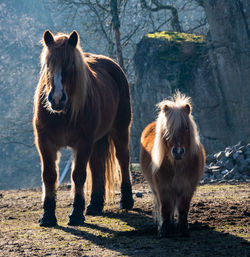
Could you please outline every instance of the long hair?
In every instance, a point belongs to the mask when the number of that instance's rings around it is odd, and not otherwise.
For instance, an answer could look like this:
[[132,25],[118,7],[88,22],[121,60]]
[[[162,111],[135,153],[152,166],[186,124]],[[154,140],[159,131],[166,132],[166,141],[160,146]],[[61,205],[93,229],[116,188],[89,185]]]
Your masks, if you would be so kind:
[[[169,99],[164,100],[156,105],[160,110],[156,121],[155,138],[153,147],[152,152],[152,169],[155,173],[160,167],[166,154],[166,147],[163,139],[170,140],[173,136],[176,130],[178,130],[183,123],[189,127],[190,135],[190,144],[189,149],[191,154],[196,153],[200,144],[200,140],[198,130],[195,122],[191,113],[192,108],[191,106],[190,97],[188,97],[178,91]],[[185,115],[183,109],[189,108],[189,115]]]
[[[71,47],[67,42],[70,35],[62,34],[57,34],[54,38],[54,44],[48,47],[43,41],[43,48],[40,59],[41,65],[41,77],[39,83],[42,81],[46,83],[46,88],[44,93],[48,93],[49,88],[47,84],[50,79],[50,74],[54,74],[55,70],[60,66],[58,65],[64,65],[63,69],[70,71],[67,75],[66,85],[66,89],[69,96],[70,105],[71,113],[71,119],[74,123],[78,116],[79,112],[83,111],[88,91],[89,74],[88,72],[89,68],[87,63],[85,62],[83,52],[78,41],[76,47]],[[49,60],[50,65],[49,68],[46,64]]]

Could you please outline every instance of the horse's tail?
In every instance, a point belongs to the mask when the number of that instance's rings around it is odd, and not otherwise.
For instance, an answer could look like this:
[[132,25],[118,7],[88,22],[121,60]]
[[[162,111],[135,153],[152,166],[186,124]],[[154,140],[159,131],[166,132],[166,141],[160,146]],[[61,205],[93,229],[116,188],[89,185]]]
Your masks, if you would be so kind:
[[[120,185],[120,176],[118,170],[118,165],[116,157],[116,153],[114,143],[112,139],[109,135],[106,135],[98,141],[96,146],[98,149],[98,157],[102,159],[104,163],[105,167],[105,177],[104,175],[105,182],[105,199],[108,200],[112,200],[114,196],[116,191]],[[91,191],[92,178],[90,168],[88,164],[87,171],[87,179],[85,187],[88,196],[89,195]]]
[[120,175],[118,171],[118,163],[116,157],[116,153],[114,143],[111,137],[107,135],[107,143],[105,155],[105,196],[107,200],[112,200],[115,194],[115,191],[117,191],[119,186],[120,186]]

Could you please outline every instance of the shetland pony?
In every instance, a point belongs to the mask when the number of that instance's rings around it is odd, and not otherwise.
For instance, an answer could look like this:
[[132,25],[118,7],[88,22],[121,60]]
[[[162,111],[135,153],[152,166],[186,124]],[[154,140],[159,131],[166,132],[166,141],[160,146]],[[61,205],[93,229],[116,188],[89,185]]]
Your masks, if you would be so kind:
[[[141,138],[141,145],[140,158],[141,168],[145,177],[148,181],[151,187],[155,200],[155,220],[158,226],[159,235],[168,237],[175,234],[188,235],[188,214],[191,200],[197,185],[199,182],[204,170],[205,160],[205,152],[203,146],[200,142],[198,131],[191,113],[191,109],[190,99],[178,92],[169,100],[164,100],[158,104],[160,111],[156,120],[148,125],[146,127],[142,133]],[[175,222],[174,216],[177,211],[178,217],[177,223]]]
[[104,204],[105,182],[113,183],[112,178],[115,171],[115,156],[118,161],[121,173],[121,194],[120,209],[132,209],[133,202],[129,170],[129,142],[131,119],[131,109],[129,87],[126,77],[120,66],[108,57],[83,52],[79,44],[79,36],[74,30],[70,35],[62,34],[54,35],[49,31],[45,31],[43,37],[43,49],[41,55],[41,76],[35,93],[33,123],[35,143],[41,159],[41,163],[43,187],[43,206],[44,212],[40,222],[40,226],[54,226],[58,223],[55,215],[56,201],[56,192],[58,181],[58,170],[59,152],[62,147],[69,147],[73,150],[72,180],[74,197],[73,210],[69,217],[69,225],[80,225],[84,223],[85,201],[83,191],[86,175],[86,166],[88,162],[92,175],[92,187],[91,200],[85,213],[96,216],[102,212]]

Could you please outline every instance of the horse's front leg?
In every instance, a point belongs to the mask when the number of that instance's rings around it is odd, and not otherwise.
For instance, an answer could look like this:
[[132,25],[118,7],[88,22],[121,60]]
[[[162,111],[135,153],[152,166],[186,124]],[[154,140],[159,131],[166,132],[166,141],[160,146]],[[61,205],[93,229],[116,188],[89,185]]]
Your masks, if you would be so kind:
[[56,226],[57,224],[57,220],[55,215],[56,201],[56,192],[58,179],[57,154],[58,151],[50,145],[48,144],[44,144],[45,142],[44,140],[43,144],[39,144],[38,147],[39,155],[40,153],[42,171],[43,191],[43,207],[44,211],[43,215],[40,220],[40,226],[50,227],[52,226]]
[[81,146],[74,150],[74,161],[72,173],[72,179],[73,191],[74,195],[73,208],[72,212],[69,216],[69,220],[68,225],[76,226],[79,225],[83,225],[85,218],[83,213],[85,209],[85,204],[84,193],[83,189],[86,178],[86,168],[87,164],[90,154],[90,148],[86,145],[85,141]]

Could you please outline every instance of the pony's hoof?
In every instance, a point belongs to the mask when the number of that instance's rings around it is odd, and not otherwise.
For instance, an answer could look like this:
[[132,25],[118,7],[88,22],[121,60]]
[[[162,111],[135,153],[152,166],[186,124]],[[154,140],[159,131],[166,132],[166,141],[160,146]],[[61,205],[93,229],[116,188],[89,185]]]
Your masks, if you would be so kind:
[[52,227],[57,226],[57,221],[56,217],[49,217],[43,216],[39,221],[39,225],[42,227]]
[[178,224],[177,229],[177,234],[181,237],[189,237],[189,228],[188,224]]
[[174,224],[170,222],[165,222],[167,221],[163,222],[163,223],[159,230],[159,236],[161,237],[165,237],[170,238],[175,236],[175,224]]
[[86,213],[86,215],[94,216],[98,216],[102,215],[103,207],[98,206],[90,204],[87,206]]
[[85,219],[83,215],[82,217],[69,216],[69,218],[68,225],[71,226],[79,226],[84,225],[84,223]]

